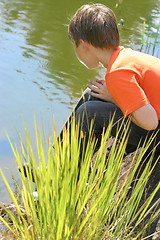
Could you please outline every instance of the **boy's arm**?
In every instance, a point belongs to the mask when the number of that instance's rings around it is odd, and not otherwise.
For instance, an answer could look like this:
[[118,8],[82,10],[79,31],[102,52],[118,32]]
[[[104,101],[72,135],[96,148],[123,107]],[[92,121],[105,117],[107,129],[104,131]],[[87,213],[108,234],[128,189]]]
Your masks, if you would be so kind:
[[148,130],[153,130],[157,128],[158,124],[158,118],[155,110],[150,103],[136,110],[129,115],[129,117],[134,123],[140,127],[145,129]]
[[[158,118],[155,110],[150,103],[136,110],[129,115],[129,118],[138,126],[147,130],[153,130],[157,128],[158,124]],[[115,104],[117,104],[116,103],[108,91],[105,81],[106,80],[97,80],[95,81],[88,81],[93,85],[87,85],[90,89],[95,91],[98,93],[91,93],[92,95],[103,100],[111,102]]]

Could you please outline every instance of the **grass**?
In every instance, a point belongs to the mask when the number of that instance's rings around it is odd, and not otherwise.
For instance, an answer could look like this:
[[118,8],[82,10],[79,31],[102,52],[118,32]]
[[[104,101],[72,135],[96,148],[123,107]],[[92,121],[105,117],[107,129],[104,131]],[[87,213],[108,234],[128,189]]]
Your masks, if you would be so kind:
[[[145,53],[149,53],[149,51],[151,55],[154,55],[155,51],[155,48],[158,47],[158,38],[160,25],[160,21],[159,23],[156,30],[156,33],[155,33],[152,31],[151,30],[146,33],[146,23],[144,20],[143,25],[142,36],[142,40],[141,50],[142,52],[142,48]],[[146,38],[146,42],[145,40]],[[144,46],[144,50],[143,48]]]
[[[71,130],[71,138],[65,128],[63,134],[64,138],[62,147],[56,137],[54,122],[53,125],[54,145],[55,149],[53,152],[51,136],[48,145],[45,136],[44,131],[38,130],[35,121],[35,131],[37,146],[38,159],[36,159],[28,133],[25,127],[26,137],[26,142],[25,147],[21,138],[21,148],[19,151],[16,143],[10,143],[17,163],[17,171],[19,166],[22,173],[20,176],[22,187],[17,184],[21,198],[21,203],[23,206],[23,212],[19,201],[10,187],[2,171],[1,173],[16,210],[16,215],[6,208],[5,209],[13,225],[9,224],[8,220],[0,216],[0,220],[4,223],[14,239],[22,239],[33,240],[44,239],[50,240],[79,239],[112,239],[125,240],[143,239],[149,226],[159,213],[159,210],[155,211],[150,207],[151,202],[157,191],[160,187],[160,183],[153,191],[151,195],[141,204],[141,199],[144,194],[146,185],[154,166],[151,165],[153,155],[145,166],[140,178],[130,191],[130,189],[136,173],[140,166],[143,157],[154,138],[154,137],[145,142],[138,156],[135,152],[131,165],[128,170],[122,184],[119,183],[122,176],[122,166],[128,135],[128,131],[129,123],[126,127],[126,131],[120,136],[120,126],[117,130],[117,135],[111,147],[109,154],[106,159],[106,154],[112,126],[112,122],[108,127],[107,131],[102,134],[101,144],[93,165],[92,172],[90,169],[90,164],[96,145],[96,140],[92,136],[92,126],[90,130],[90,135],[86,151],[83,151],[81,165],[79,169],[79,161],[80,143],[83,139],[78,137],[78,128],[72,123]],[[24,177],[22,162],[28,162],[29,169],[27,172],[28,180]],[[38,196],[38,200],[34,199],[33,192],[36,185]],[[143,224],[148,215],[149,220]],[[35,186],[33,182],[33,175],[35,180]],[[119,137],[122,137],[119,143]]]

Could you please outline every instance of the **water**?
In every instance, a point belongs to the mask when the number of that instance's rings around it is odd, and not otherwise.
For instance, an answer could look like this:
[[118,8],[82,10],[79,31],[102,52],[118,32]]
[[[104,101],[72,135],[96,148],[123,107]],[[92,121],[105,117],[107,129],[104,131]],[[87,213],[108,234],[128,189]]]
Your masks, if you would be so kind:
[[[67,36],[67,30],[68,18],[73,15],[81,5],[86,3],[86,1],[70,0],[71,1],[45,0],[1,0],[0,3],[0,114],[0,166],[7,178],[11,186],[13,186],[13,181],[11,175],[11,171],[18,181],[19,179],[15,165],[15,161],[5,132],[7,132],[11,140],[19,144],[18,131],[25,140],[25,136],[22,118],[24,119],[28,131],[34,147],[35,144],[34,129],[34,115],[39,126],[43,121],[45,132],[47,136],[52,132],[52,119],[54,114],[57,133],[58,133],[74,105],[81,94],[82,89],[84,89],[89,79],[103,78],[105,74],[105,69],[93,70],[88,70],[78,62],[74,53],[74,49]],[[159,23],[160,17],[160,1],[154,0],[123,0],[119,7],[115,8],[116,4],[121,1],[99,1],[105,4],[113,10],[114,10],[119,23],[121,18],[123,18],[125,28],[120,25],[121,45],[140,50],[141,46],[143,22],[146,19],[146,31],[152,30],[153,34],[150,41],[154,42],[155,33]],[[10,200],[6,191],[1,176],[0,178],[0,201],[9,202]],[[159,57],[159,43],[155,47],[154,55]],[[147,50],[151,55],[153,52],[153,47]],[[145,45],[141,51],[147,51]],[[147,35],[145,35],[145,41],[147,41]]]

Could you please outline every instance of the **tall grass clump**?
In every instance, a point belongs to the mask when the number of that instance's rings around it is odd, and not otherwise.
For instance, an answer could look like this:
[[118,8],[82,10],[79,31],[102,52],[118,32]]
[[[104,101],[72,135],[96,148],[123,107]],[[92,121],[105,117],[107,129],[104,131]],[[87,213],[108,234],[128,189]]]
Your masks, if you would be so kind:
[[[21,171],[20,176],[22,187],[18,186],[21,195],[24,212],[22,212],[19,204],[2,171],[1,174],[17,211],[17,216],[13,215],[9,210],[6,210],[12,222],[12,225],[1,217],[0,219],[12,233],[16,239],[39,240],[37,239],[58,240],[67,240],[71,239],[75,240],[82,239],[111,239],[128,240],[141,239],[149,225],[154,220],[158,213],[158,211],[151,214],[152,208],[148,208],[160,185],[160,183],[153,191],[152,195],[140,205],[141,198],[144,193],[146,185],[152,171],[151,163],[152,157],[148,162],[145,167],[140,178],[131,191],[130,187],[136,173],[140,166],[142,158],[147,150],[153,139],[148,140],[143,146],[142,150],[135,161],[137,154],[133,158],[132,163],[121,186],[119,183],[121,176],[122,163],[127,142],[127,130],[129,125],[126,126],[126,131],[119,136],[120,129],[117,129],[117,135],[106,160],[106,155],[112,124],[109,125],[107,130],[102,135],[101,144],[93,165],[92,170],[90,170],[90,162],[96,146],[97,140],[92,137],[92,128],[91,126],[87,149],[83,151],[81,163],[79,161],[80,144],[84,136],[78,136],[78,129],[73,122],[71,129],[71,136],[64,128],[63,137],[63,145],[60,144],[60,140],[57,139],[54,126],[54,151],[52,147],[52,141],[50,138],[47,146],[44,134],[38,129],[35,122],[35,131],[37,146],[38,159],[36,159],[28,133],[26,129],[26,141],[25,147],[21,138],[21,146],[19,151],[17,145],[10,142],[17,164]],[[26,180],[23,170],[23,164],[28,162],[27,176]],[[38,200],[34,199],[33,192],[35,186],[38,194]],[[141,228],[142,223],[150,213],[151,217]],[[34,187],[33,178],[35,182]]]

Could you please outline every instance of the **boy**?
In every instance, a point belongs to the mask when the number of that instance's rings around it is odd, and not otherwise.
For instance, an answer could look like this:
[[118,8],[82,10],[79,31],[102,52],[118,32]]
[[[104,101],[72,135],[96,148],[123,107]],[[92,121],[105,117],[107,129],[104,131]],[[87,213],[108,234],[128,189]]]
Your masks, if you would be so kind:
[[[147,135],[151,135],[155,131],[160,129],[160,60],[152,56],[131,50],[120,46],[119,34],[116,19],[113,11],[101,4],[88,4],[81,7],[75,14],[70,21],[68,29],[68,35],[75,48],[76,55],[80,62],[90,69],[96,68],[103,65],[107,70],[105,80],[101,80],[91,81],[84,95],[85,103],[81,99],[75,112],[76,122],[83,119],[81,129],[86,137],[86,145],[89,131],[89,125],[92,119],[94,119],[94,135],[99,138],[100,137],[104,126],[107,128],[109,121],[114,114],[114,122],[120,121],[124,116],[131,119],[130,132],[128,143],[128,153],[136,149],[140,139],[144,140]],[[115,136],[116,132],[116,124],[112,130],[112,135]],[[160,134],[158,131],[156,144],[160,141]],[[158,154],[160,151],[160,146],[157,146],[156,151]]]
[[[104,127],[107,128],[110,120],[114,115],[114,120],[111,134],[115,137],[117,129],[116,124],[122,122],[124,117],[131,119],[129,139],[128,138],[127,153],[136,150],[140,140],[142,144],[146,137],[151,135],[154,132],[160,129],[160,60],[154,57],[128,49],[119,46],[119,34],[116,19],[112,10],[101,4],[89,4],[81,7],[72,18],[69,24],[68,35],[74,46],[77,57],[88,69],[96,68],[102,65],[107,69],[105,80],[90,81],[90,83],[77,104],[75,108],[75,120],[77,124],[80,119],[80,128],[85,136],[84,140],[86,146],[88,140],[90,123],[94,118],[93,132],[94,130],[94,136],[100,140]],[[160,132],[158,131],[156,139],[156,154],[160,154]],[[60,134],[60,138],[63,144],[63,129]],[[69,122],[72,122],[72,114],[70,115]],[[26,175],[25,165],[24,165],[24,171]],[[66,127],[69,125],[67,120]],[[125,128],[125,120],[124,125]]]

